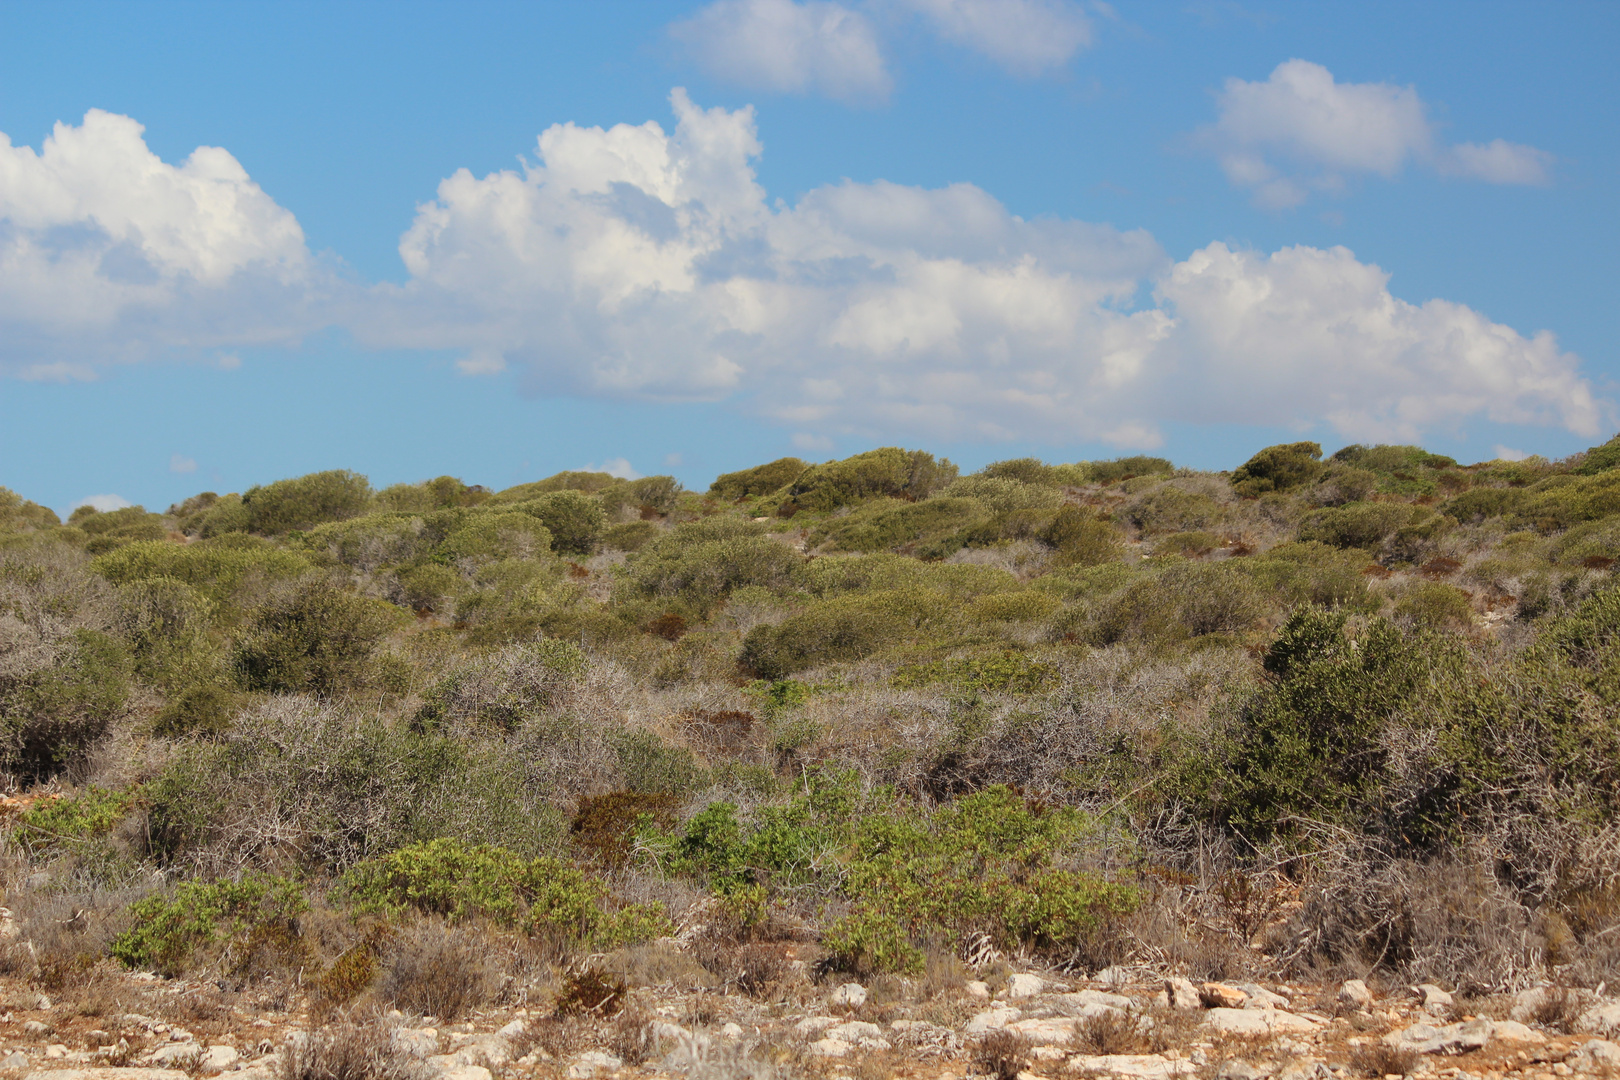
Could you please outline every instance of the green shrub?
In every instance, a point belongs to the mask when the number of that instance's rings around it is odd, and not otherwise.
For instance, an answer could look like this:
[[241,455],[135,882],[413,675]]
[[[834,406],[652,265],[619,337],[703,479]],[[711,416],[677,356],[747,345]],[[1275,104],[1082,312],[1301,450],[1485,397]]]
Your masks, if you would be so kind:
[[1397,474],[1417,469],[1451,469],[1458,465],[1453,458],[1431,453],[1417,446],[1381,444],[1371,447],[1360,444],[1351,444],[1334,453],[1330,460],[1357,468],[1387,474]]
[[759,534],[757,525],[733,520],[694,523],[677,527],[644,546],[632,561],[622,587],[629,596],[663,600],[678,599],[700,612],[707,612],[737,588],[756,587],[779,593],[796,586],[804,559],[784,543]]
[[893,685],[903,689],[942,683],[968,694],[991,692],[1022,694],[1034,693],[1048,688],[1057,682],[1057,670],[1050,665],[1035,659],[1025,653],[1009,650],[997,657],[940,661],[901,666],[893,676]]
[[177,739],[192,737],[214,738],[228,730],[240,702],[238,696],[226,687],[206,683],[188,687],[182,691],[159,712],[153,724],[153,733],[166,738]]
[[486,845],[466,846],[448,838],[405,847],[354,867],[343,879],[347,894],[359,911],[376,911],[395,916],[406,909],[443,916],[453,922],[477,916],[528,931],[556,933],[595,948],[621,947],[674,933],[660,905],[615,905],[605,886],[563,862],[549,858],[525,859],[505,849]]
[[684,747],[668,745],[653,732],[643,727],[628,727],[614,734],[608,740],[616,755],[618,770],[626,789],[640,794],[685,797],[700,786],[704,778],[702,770],[691,751]]
[[1376,502],[1372,503],[1356,503],[1313,511],[1304,518],[1298,531],[1298,540],[1319,542],[1340,548],[1358,548],[1376,550],[1400,529],[1432,515],[1423,509],[1399,503]]
[[118,588],[116,626],[132,653],[135,673],[150,683],[166,689],[207,681],[217,681],[225,676],[223,652],[211,633],[215,607],[198,589],[167,577],[133,581]]
[[1123,554],[1123,538],[1118,529],[1089,508],[1070,504],[1060,508],[1040,537],[1054,549],[1056,564],[1061,567],[1075,566],[1088,567],[1114,561]]
[[1090,482],[1107,485],[1137,477],[1167,475],[1175,471],[1174,464],[1167,459],[1137,455],[1102,461],[1081,463]]
[[29,532],[54,527],[62,523],[57,515],[49,509],[27,500],[9,489],[0,486],[0,533]]
[[168,528],[162,515],[147,513],[143,507],[136,506],[105,512],[98,512],[91,506],[81,506],[70,516],[69,524],[81,529],[89,538],[85,546],[87,552],[94,555],[110,551],[129,543],[139,541],[162,541],[168,536]]
[[1012,480],[1027,485],[1038,485],[1059,487],[1068,482],[1059,469],[1048,465],[1036,458],[1021,458],[994,462],[979,470],[977,477]]
[[49,650],[49,662],[41,666],[0,668],[0,760],[5,768],[33,781],[48,778],[85,761],[92,750],[124,714],[130,691],[131,661],[124,647],[112,637],[94,630],[80,629],[58,641]]
[[324,522],[345,520],[362,514],[370,503],[373,494],[365,476],[346,470],[331,470],[251,488],[242,495],[249,531],[261,534],[280,534],[295,530],[307,529]]
[[1288,491],[1314,481],[1323,471],[1321,446],[1313,442],[1301,442],[1292,444],[1280,444],[1263,449],[1232,473],[1231,481],[1234,489],[1240,496],[1255,497],[1270,491]]
[[311,568],[307,559],[244,536],[202,541],[185,545],[162,542],[134,543],[95,558],[90,567],[96,573],[117,585],[157,579],[169,579],[191,585],[216,605],[229,602],[238,587],[251,578],[282,579],[300,576]]
[[250,515],[241,495],[232,493],[220,497],[204,510],[186,519],[181,525],[187,533],[206,539],[247,532],[250,524]]
[[1218,633],[1234,634],[1253,628],[1265,612],[1264,595],[1241,562],[1228,560],[1219,562],[1176,562],[1157,576],[1136,582],[1096,608],[1086,635],[1094,644],[1104,645],[1126,640],[1163,644]]
[[553,549],[561,553],[588,555],[593,551],[605,522],[605,514],[599,501],[578,491],[555,491],[510,504],[510,509],[530,515],[540,521],[551,534]]
[[639,551],[657,536],[659,532],[658,526],[649,521],[642,520],[617,524],[605,529],[601,535],[600,541],[602,548],[632,553]]
[[274,596],[252,613],[234,646],[232,663],[247,689],[281,693],[311,692],[329,695],[364,684],[373,670],[371,661],[378,644],[403,620],[403,613],[389,604],[354,595],[321,581],[310,581]]
[[884,498],[867,503],[846,516],[831,519],[811,534],[810,543],[824,543],[834,551],[867,552],[890,550],[954,534],[987,517],[986,506],[977,499],[942,496],[914,503]]
[[1221,516],[1221,509],[1214,499],[1205,494],[1186,491],[1170,484],[1156,488],[1135,501],[1125,511],[1127,517],[1146,535],[1183,532],[1203,529],[1218,522]]
[[197,951],[223,944],[227,953],[261,928],[293,920],[309,909],[301,889],[294,881],[248,875],[241,880],[212,883],[180,882],[170,894],[139,900],[129,908],[135,924],[116,938],[110,948],[111,955],[126,966],[174,977],[186,971]]
[[1064,504],[1063,495],[1055,486],[1029,483],[1011,477],[976,475],[955,480],[942,490],[941,496],[976,500],[998,515],[1027,510],[1054,510]]
[[16,837],[35,858],[80,847],[86,842],[104,837],[129,815],[135,806],[134,790],[109,790],[92,785],[68,797],[39,801],[18,817]]
[[775,680],[820,664],[861,659],[912,637],[948,618],[951,606],[944,594],[916,587],[851,595],[822,602],[775,625],[757,626],[745,636],[739,664],[762,679]]
[[545,639],[521,645],[511,646],[475,660],[438,682],[428,693],[413,723],[422,729],[448,723],[512,732],[523,726],[526,721],[556,705],[584,674],[588,663],[582,650],[570,641]]
[[795,457],[786,457],[760,466],[721,475],[710,485],[709,494],[723,499],[739,499],[772,493],[793,482],[808,467],[807,463]]
[[1400,593],[1395,606],[1395,615],[1413,620],[1418,625],[1434,629],[1458,631],[1470,629],[1474,624],[1470,599],[1461,589],[1439,582],[1415,582]]
[[809,467],[788,488],[787,508],[826,512],[875,497],[892,497],[913,500],[925,498],[955,479],[959,470],[946,459],[937,460],[929,453],[889,447],[871,451],[838,461]]
[[[524,512],[491,510],[470,513],[436,548],[435,555],[445,560],[478,559],[532,559],[547,554],[556,546],[561,550],[577,550],[558,545],[548,527],[542,523],[541,515]],[[568,543],[594,545],[595,528],[581,522],[570,522],[574,537]],[[553,511],[553,518],[565,516]]]
[[619,478],[604,472],[564,471],[542,480],[518,485],[499,492],[490,500],[501,505],[528,501],[539,495],[558,492],[582,492],[586,494],[596,494],[623,482]]
[[481,486],[467,485],[457,478],[448,475],[415,484],[394,484],[376,494],[375,503],[379,509],[386,511],[421,513],[445,509],[472,507],[487,501],[491,494]]
[[675,509],[684,490],[681,484],[673,476],[649,476],[630,481],[623,481],[600,492],[601,505],[610,516],[615,516],[627,509],[646,517],[650,515],[667,515]]
[[466,583],[460,574],[448,567],[433,562],[400,570],[396,576],[399,590],[397,598],[400,604],[418,613],[438,613],[453,605],[453,601],[465,590]]
[[1023,591],[991,594],[974,599],[968,606],[967,613],[970,619],[977,622],[1029,622],[1048,618],[1061,606],[1061,602],[1047,593],[1030,590]]
[[1590,448],[1581,455],[1573,471],[1580,475],[1594,475],[1620,466],[1620,436],[1617,436],[1600,445]]

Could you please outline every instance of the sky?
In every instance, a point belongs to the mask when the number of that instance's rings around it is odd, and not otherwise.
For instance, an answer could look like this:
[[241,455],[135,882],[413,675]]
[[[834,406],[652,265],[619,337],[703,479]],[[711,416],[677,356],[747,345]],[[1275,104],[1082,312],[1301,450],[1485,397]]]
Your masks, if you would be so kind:
[[1269,442],[1416,442],[1464,461],[1568,454],[1609,438],[1620,425],[1620,197],[1620,4],[1320,3],[1031,0],[736,0],[616,3],[161,3],[0,3],[0,484],[63,512],[83,502],[162,508],[200,490],[228,491],[324,468],[355,468],[379,486],[447,474],[498,488],[575,468],[676,476],[689,486],[789,453],[820,461],[887,444],[929,449],[969,469],[1017,455],[1072,462],[1147,451],[1196,468],[1231,468]]

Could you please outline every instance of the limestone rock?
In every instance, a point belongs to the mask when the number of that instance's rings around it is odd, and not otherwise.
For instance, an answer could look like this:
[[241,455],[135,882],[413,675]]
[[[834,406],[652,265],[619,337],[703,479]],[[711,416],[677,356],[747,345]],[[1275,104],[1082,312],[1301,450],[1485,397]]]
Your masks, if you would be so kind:
[[1505,1041],[1535,1044],[1547,1042],[1546,1036],[1522,1023],[1511,1020],[1493,1022],[1492,1039]]
[[735,1040],[741,1038],[744,1033],[743,1027],[733,1022],[728,1022],[721,1027],[720,1032],[721,1037],[728,1040]]
[[1172,1060],[1156,1055],[1077,1055],[1069,1060],[1068,1071],[1082,1075],[1128,1078],[1132,1080],[1168,1080],[1173,1077],[1193,1075],[1196,1071],[1195,1065],[1185,1060]]
[[795,1028],[796,1033],[802,1037],[808,1037],[812,1035],[818,1035],[827,1029],[843,1022],[841,1018],[829,1016],[805,1017],[796,1023]]
[[977,1036],[985,1034],[992,1030],[1002,1029],[1022,1016],[1021,1010],[1011,1007],[986,1010],[977,1014],[970,1019],[964,1030],[968,1036]]
[[[568,1076],[573,1080],[584,1080],[595,1075],[599,1071],[611,1071],[622,1067],[622,1060],[616,1056],[602,1051],[588,1051],[576,1056],[568,1067]],[[483,1069],[484,1074],[482,1078],[466,1078],[466,1080],[489,1080],[490,1073]]]
[[1609,1038],[1620,1035],[1620,1000],[1599,1001],[1585,1010],[1577,1020],[1575,1026],[1577,1031]]
[[1036,1045],[1054,1045],[1067,1043],[1079,1025],[1079,1019],[1065,1017],[1055,1018],[1023,1019],[1007,1024],[1005,1030],[1022,1035]]
[[36,1038],[45,1036],[52,1032],[51,1026],[38,1020],[29,1020],[24,1023],[23,1028],[25,1035]]
[[812,1053],[822,1057],[841,1058],[848,1054],[853,1048],[850,1044],[838,1039],[824,1038],[810,1044],[809,1049]]
[[1029,973],[1019,973],[1011,976],[1008,981],[1006,995],[1009,999],[1024,999],[1039,995],[1045,988],[1045,983],[1040,977]]
[[188,1080],[187,1074],[179,1070],[129,1067],[94,1067],[90,1068],[36,1071],[28,1074],[23,1080]]
[[1257,984],[1250,983],[1238,984],[1238,989],[1247,995],[1247,999],[1242,1005],[1246,1008],[1287,1008],[1290,1003],[1288,999]]
[[233,1047],[226,1045],[212,1045],[207,1048],[202,1057],[201,1068],[204,1073],[216,1073],[224,1071],[237,1064],[241,1057],[240,1053]]
[[[488,1069],[482,1066],[473,1064],[460,1064],[441,1070],[440,1075],[441,1080],[493,1080],[493,1075]],[[588,1076],[593,1075],[593,1071],[578,1075]],[[571,1065],[570,1076],[576,1075]],[[602,1055],[607,1058],[612,1055]],[[618,1066],[609,1066],[615,1068]]]
[[1390,1033],[1383,1038],[1385,1043],[1398,1049],[1408,1049],[1423,1054],[1459,1053],[1482,1048],[1490,1042],[1496,1024],[1486,1018],[1471,1021],[1438,1027],[1421,1023],[1412,1025],[1404,1030]]
[[437,1030],[432,1028],[399,1028],[394,1031],[394,1042],[405,1052],[424,1058],[437,1053],[439,1043]]
[[837,1039],[852,1044],[858,1044],[865,1039],[882,1039],[884,1031],[875,1024],[861,1021],[851,1021],[838,1024],[825,1031],[825,1037]]
[[1100,1006],[1123,1011],[1131,1007],[1133,1001],[1127,996],[1093,990],[1085,990],[1061,995],[1054,999],[1059,1006],[1080,1011]]
[[1423,1010],[1435,1016],[1449,1016],[1454,1008],[1454,1001],[1450,994],[1434,984],[1421,984],[1414,987],[1414,991],[1421,999]]
[[1565,1062],[1576,1074],[1612,1074],[1620,1071],[1620,1044],[1602,1039],[1591,1039],[1565,1058]]
[[1202,1004],[1197,987],[1188,979],[1178,977],[1165,980],[1165,990],[1169,1006],[1177,1010],[1192,1010],[1201,1008]]
[[1343,1005],[1360,1010],[1369,1010],[1373,1003],[1374,997],[1364,981],[1359,979],[1351,979],[1342,983],[1338,991],[1337,1000]]
[[865,987],[857,983],[846,983],[835,989],[829,999],[831,1004],[835,1007],[857,1008],[864,1005],[868,998],[868,993]]
[[1249,997],[1245,992],[1237,987],[1222,983],[1206,982],[1199,987],[1200,1000],[1205,1007],[1211,1009],[1237,1009],[1242,1007]]
[[1239,1060],[1231,1060],[1224,1063],[1217,1074],[1217,1080],[1260,1080],[1265,1074],[1250,1063]]
[[984,1000],[989,1000],[991,996],[990,988],[987,984],[981,981],[974,980],[966,983],[964,988],[969,997]]
[[3,1058],[0,1058],[0,1069],[11,1070],[25,1068],[30,1064],[27,1055],[20,1051],[14,1050]]
[[1217,1007],[1210,1009],[1206,1016],[1205,1024],[1212,1030],[1219,1033],[1241,1035],[1269,1035],[1295,1033],[1309,1033],[1316,1030],[1317,1025],[1307,1018],[1276,1009],[1250,1009]]

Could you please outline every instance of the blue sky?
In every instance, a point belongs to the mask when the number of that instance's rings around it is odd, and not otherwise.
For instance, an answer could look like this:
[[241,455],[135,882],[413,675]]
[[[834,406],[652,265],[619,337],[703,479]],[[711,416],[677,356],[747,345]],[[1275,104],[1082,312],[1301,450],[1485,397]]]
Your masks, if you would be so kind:
[[968,466],[1027,453],[1064,461],[1149,450],[1197,467],[1231,467],[1268,441],[1415,441],[1470,461],[1519,452],[1560,456],[1608,437],[1617,426],[1616,284],[1620,10],[1613,4],[1070,3],[1063,0],[780,0],[615,4],[0,3],[0,133],[0,483],[62,510],[93,494],[162,506],[200,489],[230,490],[318,468],[355,467],[382,484],[449,472],[498,487],[585,465],[679,476],[690,485],[788,452],[818,459],[894,442],[936,450]]

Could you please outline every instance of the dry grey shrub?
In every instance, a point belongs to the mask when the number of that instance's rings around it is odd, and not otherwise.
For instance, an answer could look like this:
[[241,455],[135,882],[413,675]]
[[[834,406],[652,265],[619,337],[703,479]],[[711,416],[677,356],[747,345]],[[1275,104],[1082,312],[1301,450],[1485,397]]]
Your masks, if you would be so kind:
[[1026,581],[1046,573],[1051,567],[1052,551],[1044,545],[1031,540],[1018,540],[1010,543],[980,548],[963,548],[953,553],[944,562],[955,564],[981,565],[1004,570],[1014,575],[1021,581]]
[[812,741],[798,749],[800,757],[858,771],[866,783],[893,783],[904,790],[919,791],[939,749],[948,742],[952,734],[951,705],[945,686],[897,690],[870,664],[849,673],[850,687],[835,693],[814,695],[801,707],[792,722],[816,732]]
[[437,1072],[412,1054],[395,1039],[392,1029],[381,1022],[360,1023],[342,1022],[295,1035],[282,1050],[277,1069],[277,1080],[430,1080]]
[[490,949],[479,932],[465,927],[453,927],[432,919],[400,930],[390,941],[384,953],[379,992],[383,998],[407,1014],[432,1015],[448,1022],[496,997],[503,979],[490,961]]

